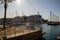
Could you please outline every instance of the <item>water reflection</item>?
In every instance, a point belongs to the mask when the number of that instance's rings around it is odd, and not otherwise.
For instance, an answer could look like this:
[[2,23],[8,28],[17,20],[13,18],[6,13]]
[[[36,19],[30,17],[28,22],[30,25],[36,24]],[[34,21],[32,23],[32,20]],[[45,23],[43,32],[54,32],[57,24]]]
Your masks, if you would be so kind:
[[43,36],[47,39],[45,40],[56,40],[56,36],[59,35],[60,35],[60,25],[52,25],[42,24],[38,27],[42,27],[44,33],[45,32],[47,33]]

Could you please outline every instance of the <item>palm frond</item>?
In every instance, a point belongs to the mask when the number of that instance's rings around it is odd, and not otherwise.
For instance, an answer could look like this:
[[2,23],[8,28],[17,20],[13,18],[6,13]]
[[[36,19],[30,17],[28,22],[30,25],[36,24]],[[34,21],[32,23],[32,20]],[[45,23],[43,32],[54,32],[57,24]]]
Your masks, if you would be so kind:
[[[14,1],[16,0],[7,0],[5,1],[10,2]],[[4,2],[4,0],[0,0],[2,2]]]
[[6,0],[9,2],[16,1],[14,0]]

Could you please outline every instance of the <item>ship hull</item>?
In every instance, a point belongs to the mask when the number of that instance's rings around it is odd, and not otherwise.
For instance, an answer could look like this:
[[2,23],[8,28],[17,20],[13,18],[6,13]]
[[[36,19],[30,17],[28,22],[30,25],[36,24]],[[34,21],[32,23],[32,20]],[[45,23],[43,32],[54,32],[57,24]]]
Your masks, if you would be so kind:
[[48,22],[48,25],[59,25],[60,23],[58,22]]

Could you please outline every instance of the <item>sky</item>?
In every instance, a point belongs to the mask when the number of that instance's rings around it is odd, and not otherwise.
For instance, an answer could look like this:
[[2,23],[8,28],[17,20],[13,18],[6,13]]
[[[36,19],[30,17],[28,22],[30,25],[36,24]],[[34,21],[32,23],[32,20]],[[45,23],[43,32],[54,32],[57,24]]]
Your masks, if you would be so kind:
[[[60,0],[20,0],[18,1],[14,1],[10,3],[8,3],[7,14],[7,16],[8,18],[18,16],[20,16],[27,15],[25,16],[34,15],[38,14],[38,10],[39,12],[40,16],[41,14],[44,19],[45,19],[49,18],[50,12],[51,10],[52,12],[53,13],[58,16],[60,16]],[[3,3],[2,5],[0,1],[0,18],[3,18],[4,16],[4,5]]]

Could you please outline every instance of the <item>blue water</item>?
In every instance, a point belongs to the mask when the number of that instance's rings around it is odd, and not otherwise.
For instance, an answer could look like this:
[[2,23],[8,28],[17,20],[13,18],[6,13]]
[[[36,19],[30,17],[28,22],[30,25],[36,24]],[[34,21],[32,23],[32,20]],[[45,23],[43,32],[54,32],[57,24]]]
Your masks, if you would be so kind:
[[60,25],[53,25],[43,24],[39,24],[34,26],[42,27],[43,32],[47,32],[46,33],[43,37],[47,40],[56,40],[56,36],[59,35],[60,35]]

